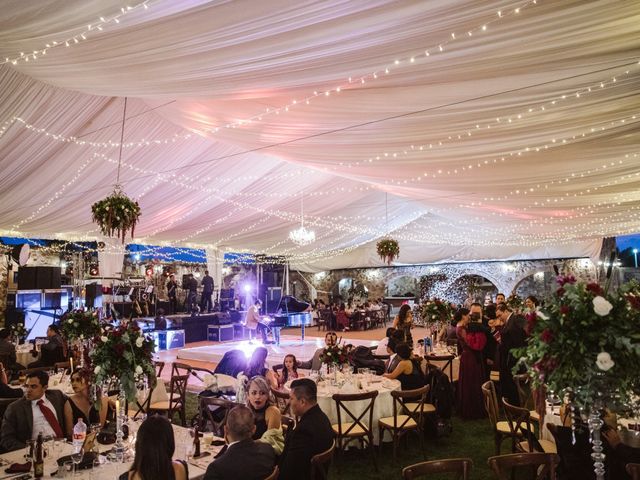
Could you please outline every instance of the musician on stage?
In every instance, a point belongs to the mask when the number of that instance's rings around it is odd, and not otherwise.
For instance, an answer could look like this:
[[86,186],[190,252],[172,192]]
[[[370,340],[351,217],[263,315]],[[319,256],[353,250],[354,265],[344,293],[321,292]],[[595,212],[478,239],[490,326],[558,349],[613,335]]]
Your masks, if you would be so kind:
[[167,283],[166,286],[168,293],[170,308],[170,313],[173,314],[177,313],[177,289],[178,285],[175,279],[175,275],[171,274]]
[[213,278],[209,275],[209,271],[205,270],[205,275],[203,278],[201,283],[203,288],[201,302],[200,307],[202,312],[211,313],[213,306],[212,300],[212,296],[214,289],[214,282]]
[[249,331],[249,337],[251,342],[256,336],[256,331],[259,330],[262,337],[263,343],[267,343],[266,329],[265,325],[261,323],[261,317],[259,313],[262,303],[258,298],[251,307],[248,309],[245,321],[245,326]]
[[183,285],[183,289],[186,290],[185,308],[185,312],[188,313],[192,312],[196,309],[197,301],[196,302],[197,294],[198,283],[197,281],[192,273],[189,273],[187,281],[185,285]]

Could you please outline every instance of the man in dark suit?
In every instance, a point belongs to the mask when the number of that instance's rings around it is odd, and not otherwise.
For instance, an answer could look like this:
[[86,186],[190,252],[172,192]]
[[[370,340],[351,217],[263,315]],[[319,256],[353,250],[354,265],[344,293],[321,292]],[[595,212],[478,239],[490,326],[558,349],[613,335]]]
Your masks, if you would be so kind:
[[177,291],[178,285],[175,279],[175,275],[171,274],[168,281],[166,285],[169,300],[170,308],[170,314],[176,314],[178,309],[177,304]]
[[25,397],[17,400],[9,405],[5,412],[0,433],[0,446],[6,451],[12,451],[25,448],[27,440],[36,438],[40,432],[44,435],[51,435],[57,438],[65,437],[64,426],[64,405],[67,399],[60,390],[47,390],[48,382],[48,376],[46,372],[38,371],[30,373],[27,377]]
[[504,302],[497,306],[496,311],[497,319],[501,321],[504,326],[501,332],[501,342],[498,349],[500,365],[499,367],[500,375],[500,384],[502,396],[506,398],[508,402],[514,405],[519,405],[519,399],[516,385],[513,379],[513,368],[516,364],[518,359],[513,356],[512,350],[526,345],[526,335],[524,327],[526,321],[524,317],[514,314]]
[[334,438],[334,433],[329,420],[325,413],[321,410],[317,403],[317,387],[314,381],[307,378],[294,380],[291,385],[290,400],[290,410],[298,419],[296,426],[289,434],[286,440],[283,452],[280,458],[280,473],[278,479],[283,480],[300,480],[311,479],[311,458],[316,455],[329,449],[332,445]]
[[205,275],[202,280],[201,284],[203,288],[200,307],[201,307],[201,312],[207,311],[209,314],[212,310],[213,306],[212,300],[212,296],[214,288],[214,282],[213,278],[209,275],[209,271],[205,269]]
[[48,341],[41,346],[41,355],[39,360],[32,362],[28,365],[28,368],[43,367],[53,367],[54,363],[63,362],[66,360],[65,349],[65,344],[61,335],[61,331],[59,326],[55,324],[51,324],[47,330],[47,335]]
[[254,415],[248,407],[241,405],[230,410],[224,427],[225,437],[228,443],[226,451],[208,466],[204,480],[235,480],[240,478],[248,480],[261,480],[267,477],[273,472],[275,464],[275,453],[272,447],[267,443],[253,440],[252,437],[256,429]]

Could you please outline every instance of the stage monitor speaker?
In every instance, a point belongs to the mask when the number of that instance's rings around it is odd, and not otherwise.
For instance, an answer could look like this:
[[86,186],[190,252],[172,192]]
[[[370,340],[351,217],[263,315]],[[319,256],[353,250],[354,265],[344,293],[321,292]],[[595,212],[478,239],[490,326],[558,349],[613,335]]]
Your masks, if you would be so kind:
[[220,299],[221,301],[233,299],[234,297],[234,289],[230,288],[232,289],[221,289],[220,292]]
[[18,270],[18,288],[22,290],[34,290],[38,288],[37,283],[37,275],[38,267],[20,267]]

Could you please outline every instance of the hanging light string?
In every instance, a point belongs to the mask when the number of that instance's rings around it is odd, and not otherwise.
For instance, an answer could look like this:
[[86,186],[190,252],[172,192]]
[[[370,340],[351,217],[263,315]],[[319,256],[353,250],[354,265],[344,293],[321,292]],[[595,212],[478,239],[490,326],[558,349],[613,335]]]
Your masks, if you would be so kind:
[[145,0],[144,2],[131,6],[121,7],[120,12],[110,15],[102,16],[95,22],[89,24],[77,34],[61,39],[52,41],[48,43],[42,48],[33,51],[29,53],[22,52],[18,55],[11,57],[5,57],[3,61],[0,61],[0,65],[10,63],[15,66],[20,62],[28,62],[37,60],[41,56],[45,56],[49,50],[58,48],[64,46],[68,48],[78,44],[83,41],[93,34],[103,31],[105,27],[115,24],[119,24],[122,17],[141,8],[147,10],[151,4],[156,3],[151,0]]

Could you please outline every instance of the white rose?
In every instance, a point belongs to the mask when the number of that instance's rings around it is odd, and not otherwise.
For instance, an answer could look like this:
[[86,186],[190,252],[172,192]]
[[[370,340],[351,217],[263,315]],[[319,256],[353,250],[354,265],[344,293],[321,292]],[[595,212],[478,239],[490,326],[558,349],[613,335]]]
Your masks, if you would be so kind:
[[135,370],[136,375],[141,375],[143,372],[142,366],[138,365]]
[[140,348],[143,346],[144,338],[141,336],[139,336],[136,340],[136,345],[139,349]]
[[101,370],[101,367],[100,366],[96,366],[94,369],[94,374],[99,374]]
[[108,337],[106,336],[101,336],[101,340],[104,344],[105,343],[108,341]]
[[73,322],[73,319],[71,318],[66,321],[70,324],[74,323]]
[[605,316],[609,314],[613,307],[606,299],[601,296],[596,296],[593,300],[594,311],[597,315],[601,316]]
[[603,351],[598,354],[596,361],[598,368],[604,371],[607,371],[612,368],[615,364],[611,357],[609,353]]

